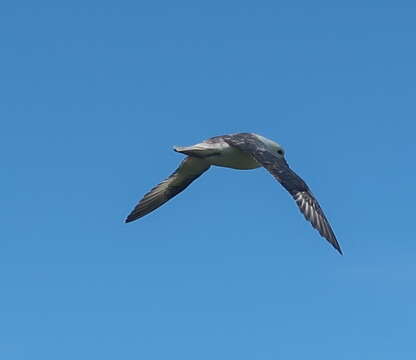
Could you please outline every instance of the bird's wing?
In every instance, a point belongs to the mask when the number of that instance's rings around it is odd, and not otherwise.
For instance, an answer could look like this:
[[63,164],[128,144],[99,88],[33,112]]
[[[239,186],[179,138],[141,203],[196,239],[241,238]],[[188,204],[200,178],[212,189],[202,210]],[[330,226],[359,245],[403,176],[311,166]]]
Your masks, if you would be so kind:
[[323,211],[307,185],[295,172],[290,169],[288,164],[284,158],[276,156],[270,151],[254,136],[248,133],[225,136],[223,138],[228,144],[250,154],[278,180],[282,185],[292,196],[296,202],[300,210],[305,217],[320,234],[323,237],[342,255],[341,248],[331,227]]
[[159,184],[146,194],[144,196],[133,210],[128,216],[125,221],[127,223],[135,220],[146,215],[159,207],[176,195],[181,192],[193,182],[197,178],[205,172],[210,166],[206,160],[193,157],[187,157],[174,172],[165,180]]

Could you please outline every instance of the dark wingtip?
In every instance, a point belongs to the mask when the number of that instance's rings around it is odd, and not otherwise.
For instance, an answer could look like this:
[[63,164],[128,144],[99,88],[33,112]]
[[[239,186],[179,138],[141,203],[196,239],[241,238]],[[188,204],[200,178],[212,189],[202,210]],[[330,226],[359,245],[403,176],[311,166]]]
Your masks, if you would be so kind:
[[334,244],[332,244],[333,246],[342,257],[344,255],[338,243]]
[[125,218],[124,223],[129,223],[137,219],[135,216],[134,218],[131,214],[126,217],[128,218]]

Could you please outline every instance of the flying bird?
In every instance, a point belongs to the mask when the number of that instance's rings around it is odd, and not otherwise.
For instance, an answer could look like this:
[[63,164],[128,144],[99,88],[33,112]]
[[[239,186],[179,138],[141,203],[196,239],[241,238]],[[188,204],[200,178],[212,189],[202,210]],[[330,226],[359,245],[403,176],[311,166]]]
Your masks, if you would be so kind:
[[246,170],[262,167],[266,168],[271,174],[292,196],[303,215],[322,236],[342,255],[341,248],[331,227],[323,211],[307,185],[289,166],[285,159],[285,152],[281,145],[260,135],[252,133],[240,133],[213,137],[195,145],[186,147],[175,146],[174,150],[187,156],[173,173],[144,196],[126,219],[126,223],[139,219],[156,209],[181,192],[213,165],[235,169]]

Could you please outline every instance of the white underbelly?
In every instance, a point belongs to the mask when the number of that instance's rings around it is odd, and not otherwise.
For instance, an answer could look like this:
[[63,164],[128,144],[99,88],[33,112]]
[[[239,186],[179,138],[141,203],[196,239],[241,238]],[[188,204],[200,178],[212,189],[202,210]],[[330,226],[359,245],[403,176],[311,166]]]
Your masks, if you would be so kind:
[[261,166],[250,154],[241,151],[233,147],[229,147],[221,150],[221,155],[216,155],[205,158],[211,165],[243,170],[255,169]]

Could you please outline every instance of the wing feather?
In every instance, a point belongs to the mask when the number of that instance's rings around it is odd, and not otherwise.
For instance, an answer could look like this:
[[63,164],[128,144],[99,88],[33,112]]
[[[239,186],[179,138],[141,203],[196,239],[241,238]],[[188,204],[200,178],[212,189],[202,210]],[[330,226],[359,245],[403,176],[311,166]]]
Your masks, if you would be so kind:
[[313,227],[342,255],[341,248],[331,227],[323,211],[307,185],[295,172],[291,170],[283,156],[279,157],[266,148],[258,138],[248,132],[239,134],[224,136],[223,139],[230,145],[236,147],[241,150],[249,153],[278,180],[287,191],[291,194],[300,210],[303,214],[306,220],[310,222]]
[[156,209],[181,192],[187,187],[196,179],[211,167],[206,160],[193,157],[187,157],[180,165],[172,175],[150,190],[140,201],[133,210],[127,217],[125,221],[127,223],[138,219],[146,215]]

